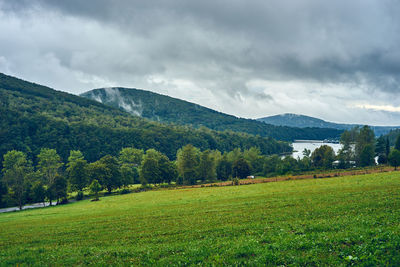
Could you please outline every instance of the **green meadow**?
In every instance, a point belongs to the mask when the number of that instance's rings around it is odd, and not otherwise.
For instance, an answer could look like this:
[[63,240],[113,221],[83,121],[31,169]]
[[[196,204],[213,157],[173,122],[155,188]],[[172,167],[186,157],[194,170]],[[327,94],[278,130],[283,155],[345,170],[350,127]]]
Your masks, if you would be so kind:
[[0,214],[0,265],[133,265],[272,265],[363,265],[400,266],[400,172],[385,173],[322,179],[315,179],[235,186],[195,188],[153,191],[105,197],[96,203],[88,200],[60,206]]

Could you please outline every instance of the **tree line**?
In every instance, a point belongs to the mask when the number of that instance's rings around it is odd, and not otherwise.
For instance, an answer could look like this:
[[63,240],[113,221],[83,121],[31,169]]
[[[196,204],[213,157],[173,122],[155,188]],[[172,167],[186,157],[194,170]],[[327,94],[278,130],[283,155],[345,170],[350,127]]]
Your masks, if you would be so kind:
[[0,206],[17,205],[21,207],[25,204],[56,200],[58,204],[66,201],[68,192],[77,192],[77,198],[82,200],[84,190],[88,189],[96,195],[100,190],[105,190],[109,193],[116,189],[127,187],[132,184],[165,184],[190,185],[209,182],[226,181],[235,178],[245,178],[250,175],[269,176],[299,173],[316,170],[337,168],[362,167],[375,165],[375,157],[378,157],[378,164],[384,164],[388,163],[396,167],[400,165],[400,134],[392,150],[387,139],[383,137],[375,138],[371,129],[367,126],[346,131],[342,134],[341,141],[342,146],[337,155],[330,146],[324,145],[312,151],[305,149],[303,153],[303,158],[294,158],[290,156],[264,155],[258,147],[243,150],[238,148],[228,152],[207,149],[203,150],[190,144],[181,147],[175,156],[176,160],[171,160],[163,153],[154,149],[145,150],[132,147],[125,147],[119,151],[118,156],[106,155],[93,162],[88,162],[80,150],[71,150],[65,163],[55,149],[43,148],[33,161],[28,158],[26,153],[14,150],[8,151],[3,158],[2,176],[0,180]]

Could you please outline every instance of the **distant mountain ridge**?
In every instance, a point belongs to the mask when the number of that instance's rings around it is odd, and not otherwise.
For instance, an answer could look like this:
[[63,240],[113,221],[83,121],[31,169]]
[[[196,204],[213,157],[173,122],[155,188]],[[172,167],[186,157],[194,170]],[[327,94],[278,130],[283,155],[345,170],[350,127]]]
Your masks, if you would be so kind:
[[[292,148],[288,143],[275,140],[271,138],[233,132],[220,132],[207,129],[195,129],[189,127],[155,122],[132,115],[126,112],[92,100],[52,89],[48,87],[26,81],[0,73],[0,158],[9,150],[17,150],[25,152],[30,160],[36,160],[35,155],[39,154],[42,148],[55,148],[65,162],[71,150],[80,150],[89,162],[93,162],[106,155],[117,156],[120,150],[125,147],[133,147],[146,150],[153,148],[165,154],[171,159],[175,159],[178,149],[187,144],[191,144],[202,150],[211,149],[217,149],[222,152],[228,151],[238,148],[243,150],[252,147],[258,147],[263,154],[278,154],[291,152]],[[3,167],[0,159],[0,169]]]
[[[323,120],[318,118],[297,114],[290,113],[281,114],[272,116],[265,117],[256,119],[265,123],[274,125],[279,126],[289,126],[303,128],[309,127],[330,128],[342,130],[346,130],[358,126],[362,126],[364,125],[352,124],[344,124],[329,122]],[[392,130],[400,128],[400,126],[370,126],[374,131],[376,136],[384,135],[388,133]]]
[[328,128],[298,128],[265,124],[256,120],[240,118],[226,114],[192,103],[179,99],[139,89],[114,87],[95,89],[81,94],[81,96],[94,100],[113,107],[119,108],[132,114],[155,121],[184,125],[188,125],[197,128],[204,126],[212,130],[241,132],[264,137],[271,137],[279,140],[288,141],[292,141],[296,139],[313,139],[317,140],[332,139],[338,138],[343,130]]

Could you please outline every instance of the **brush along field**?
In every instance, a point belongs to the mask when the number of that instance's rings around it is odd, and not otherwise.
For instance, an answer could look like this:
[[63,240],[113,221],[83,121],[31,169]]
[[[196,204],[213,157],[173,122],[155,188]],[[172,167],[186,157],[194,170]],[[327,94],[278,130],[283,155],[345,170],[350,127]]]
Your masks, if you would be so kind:
[[166,190],[105,197],[98,202],[82,201],[67,205],[19,212],[0,214],[0,265],[117,265],[242,265],[387,265],[400,266],[400,172],[323,179],[302,180],[250,185]]

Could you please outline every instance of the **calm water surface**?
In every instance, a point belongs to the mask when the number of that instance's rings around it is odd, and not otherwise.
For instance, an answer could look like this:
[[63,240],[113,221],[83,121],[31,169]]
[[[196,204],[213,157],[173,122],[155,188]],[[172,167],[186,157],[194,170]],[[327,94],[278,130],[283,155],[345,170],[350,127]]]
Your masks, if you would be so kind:
[[296,160],[297,158],[298,157],[303,158],[303,154],[302,153],[305,148],[311,150],[311,154],[316,148],[318,148],[323,145],[327,145],[331,147],[332,147],[335,152],[336,155],[342,146],[343,145],[336,143],[330,143],[314,142],[310,141],[312,142],[296,142],[292,143],[294,151],[293,151],[292,155]]

